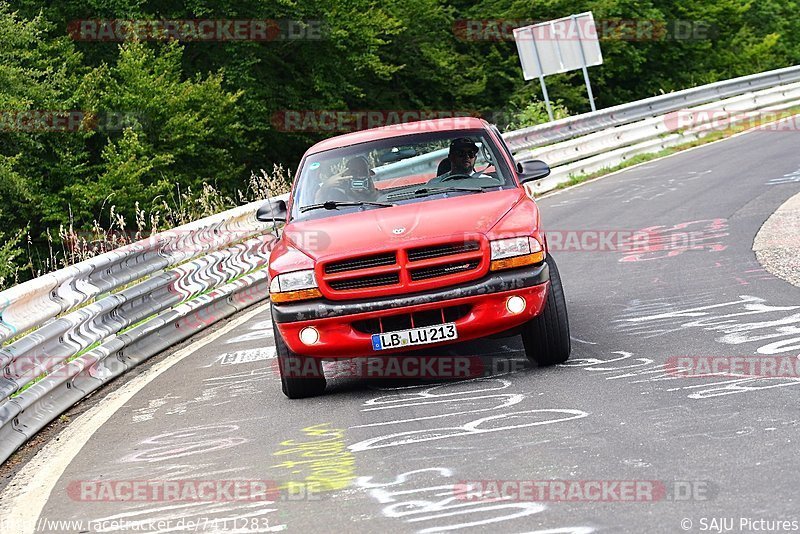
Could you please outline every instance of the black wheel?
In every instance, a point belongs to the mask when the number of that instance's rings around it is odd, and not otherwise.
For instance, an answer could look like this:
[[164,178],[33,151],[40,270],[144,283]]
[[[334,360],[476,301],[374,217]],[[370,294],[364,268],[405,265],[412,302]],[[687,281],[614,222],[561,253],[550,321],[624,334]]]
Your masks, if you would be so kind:
[[556,264],[552,256],[548,255],[546,259],[549,268],[550,284],[544,309],[541,314],[534,318],[523,326],[522,333],[523,343],[527,358],[541,366],[553,365],[565,362],[569,358],[571,347],[567,309],[561,280]]
[[321,360],[296,354],[292,352],[282,339],[273,319],[273,330],[278,363],[283,392],[289,399],[296,399],[317,396],[323,394],[326,386],[326,381],[323,370]]

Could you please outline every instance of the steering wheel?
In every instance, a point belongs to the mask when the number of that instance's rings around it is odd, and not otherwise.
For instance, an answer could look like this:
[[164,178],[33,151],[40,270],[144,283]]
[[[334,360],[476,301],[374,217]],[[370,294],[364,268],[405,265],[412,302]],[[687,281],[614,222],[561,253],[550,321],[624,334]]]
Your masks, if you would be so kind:
[[440,180],[442,182],[455,179],[472,178],[472,174],[462,173],[453,173],[448,176]]

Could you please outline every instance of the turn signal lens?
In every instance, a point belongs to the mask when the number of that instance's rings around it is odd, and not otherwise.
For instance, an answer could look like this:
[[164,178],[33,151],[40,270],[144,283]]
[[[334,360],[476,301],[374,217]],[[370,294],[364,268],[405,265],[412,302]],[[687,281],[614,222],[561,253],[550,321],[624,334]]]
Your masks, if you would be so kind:
[[278,293],[271,293],[270,296],[272,302],[277,303],[281,303],[318,298],[322,297],[322,293],[316,287],[311,289],[308,289]]
[[490,270],[495,271],[520,267],[539,263],[545,260],[545,255],[544,250],[536,253],[491,261],[490,266]]

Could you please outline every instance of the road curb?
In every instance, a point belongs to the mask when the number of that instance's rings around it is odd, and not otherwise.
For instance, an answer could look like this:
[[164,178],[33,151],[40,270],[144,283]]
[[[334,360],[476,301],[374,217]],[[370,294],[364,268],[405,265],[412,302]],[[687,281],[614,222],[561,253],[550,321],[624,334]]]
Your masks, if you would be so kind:
[[764,223],[754,239],[753,249],[760,264],[770,273],[800,288],[800,193],[797,193],[781,205]]

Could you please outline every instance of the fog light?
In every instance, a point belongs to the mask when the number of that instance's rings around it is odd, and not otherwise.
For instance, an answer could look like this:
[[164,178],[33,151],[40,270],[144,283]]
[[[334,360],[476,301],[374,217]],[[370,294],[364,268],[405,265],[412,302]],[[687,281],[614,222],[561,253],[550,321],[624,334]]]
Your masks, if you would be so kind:
[[300,339],[304,344],[309,345],[313,345],[319,341],[319,333],[315,328],[311,327],[306,327],[301,330],[299,334]]
[[507,300],[506,305],[509,312],[516,315],[522,313],[526,307],[526,303],[525,299],[519,296],[512,296]]

